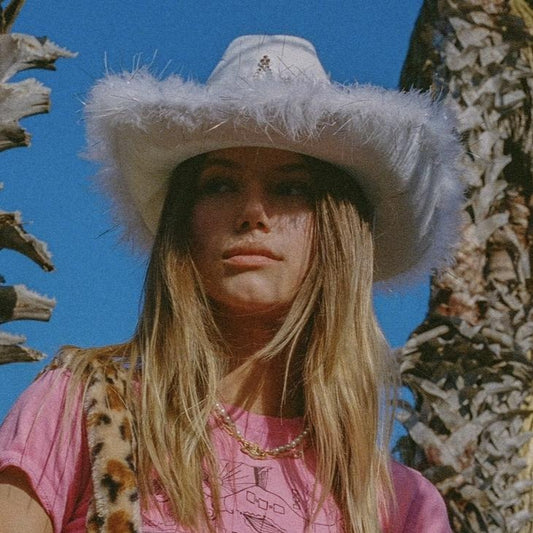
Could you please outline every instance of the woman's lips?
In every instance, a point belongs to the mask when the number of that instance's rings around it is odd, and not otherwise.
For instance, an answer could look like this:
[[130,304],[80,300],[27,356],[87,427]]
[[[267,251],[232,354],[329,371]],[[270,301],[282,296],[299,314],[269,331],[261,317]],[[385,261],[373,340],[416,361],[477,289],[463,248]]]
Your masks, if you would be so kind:
[[264,266],[280,260],[280,257],[269,249],[261,248],[233,248],[223,253],[223,259],[225,263],[229,265],[246,267],[251,266]]
[[277,260],[261,255],[247,255],[235,255],[228,258],[223,261],[229,265],[246,267],[247,266],[261,266],[273,263]]

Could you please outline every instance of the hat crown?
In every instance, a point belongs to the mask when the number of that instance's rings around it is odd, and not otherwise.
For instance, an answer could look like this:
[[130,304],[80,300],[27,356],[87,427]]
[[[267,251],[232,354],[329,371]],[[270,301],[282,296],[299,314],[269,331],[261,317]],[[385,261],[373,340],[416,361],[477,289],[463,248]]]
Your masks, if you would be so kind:
[[238,38],[231,42],[220,61],[207,81],[207,85],[214,85],[235,82],[242,79],[271,78],[278,80],[288,80],[300,77],[305,79],[319,81],[329,81],[329,78],[319,60],[314,46],[308,41],[299,37],[283,35],[247,35]]

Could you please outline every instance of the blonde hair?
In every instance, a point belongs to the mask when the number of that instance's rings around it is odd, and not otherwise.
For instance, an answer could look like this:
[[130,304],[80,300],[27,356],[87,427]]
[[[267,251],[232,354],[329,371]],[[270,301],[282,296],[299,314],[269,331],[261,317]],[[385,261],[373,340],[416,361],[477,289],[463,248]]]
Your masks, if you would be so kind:
[[[301,380],[305,404],[305,417],[317,455],[317,481],[323,489],[315,497],[317,513],[329,494],[333,496],[341,511],[345,532],[374,533],[380,530],[379,515],[386,511],[386,503],[392,501],[392,486],[388,465],[388,447],[392,418],[391,399],[396,383],[385,341],[375,318],[372,302],[373,245],[368,208],[353,179],[331,165],[309,158],[316,185],[316,205],[314,251],[308,273],[285,320],[270,343],[253,356],[258,359],[284,354],[289,365],[300,348],[305,347]],[[115,349],[87,350],[85,360],[103,353],[128,362],[133,384],[140,369],[140,388],[130,387],[127,400],[135,415],[138,452],[139,485],[144,505],[154,504],[151,498],[154,469],[171,503],[172,509],[180,524],[193,529],[213,530],[211,515],[219,516],[218,504],[220,495],[215,455],[207,427],[217,398],[217,386],[225,371],[225,344],[218,331],[188,249],[190,215],[195,193],[195,181],[204,159],[200,155],[180,165],[172,177],[152,252],[145,282],[143,310],[134,336],[130,342]],[[208,508],[203,492],[204,468],[207,472],[214,510]]]

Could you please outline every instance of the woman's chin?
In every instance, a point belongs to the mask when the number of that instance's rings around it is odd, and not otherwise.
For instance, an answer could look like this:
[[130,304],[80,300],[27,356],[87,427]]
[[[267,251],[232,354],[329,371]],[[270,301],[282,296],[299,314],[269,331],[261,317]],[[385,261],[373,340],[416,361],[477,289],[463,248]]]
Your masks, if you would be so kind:
[[290,302],[281,301],[270,298],[243,298],[239,299],[235,298],[228,301],[216,301],[216,306],[219,311],[226,315],[232,315],[241,318],[247,317],[283,318],[286,314],[290,306]]

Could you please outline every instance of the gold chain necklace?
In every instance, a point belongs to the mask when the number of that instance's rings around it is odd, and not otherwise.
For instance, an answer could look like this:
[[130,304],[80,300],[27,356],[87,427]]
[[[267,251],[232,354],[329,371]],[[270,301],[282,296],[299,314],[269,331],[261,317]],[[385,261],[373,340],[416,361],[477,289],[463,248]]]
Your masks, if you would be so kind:
[[270,449],[265,449],[259,446],[257,443],[246,440],[222,404],[217,402],[215,405],[215,413],[223,428],[229,435],[239,442],[241,451],[252,458],[261,460],[281,457],[300,458],[303,456],[303,445],[306,438],[309,434],[309,429],[305,428],[300,434],[288,443],[284,445]]

